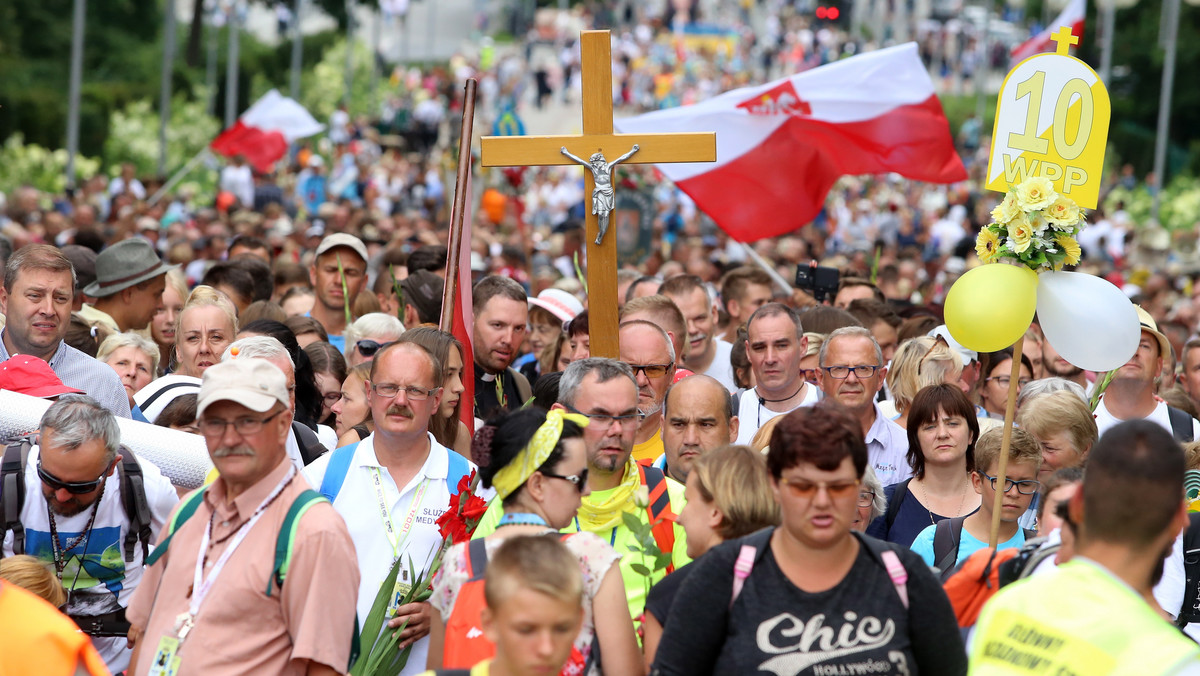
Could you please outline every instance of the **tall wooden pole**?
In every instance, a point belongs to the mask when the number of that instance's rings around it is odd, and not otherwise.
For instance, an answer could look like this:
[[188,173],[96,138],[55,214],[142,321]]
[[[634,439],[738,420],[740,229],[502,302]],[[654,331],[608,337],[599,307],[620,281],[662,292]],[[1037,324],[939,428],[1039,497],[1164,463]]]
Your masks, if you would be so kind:
[[[590,199],[595,188],[595,181],[591,171],[584,171],[585,180],[586,230],[587,251],[586,270],[588,286],[589,325],[600,329],[590,331],[590,349],[592,356],[619,358],[618,326],[616,228],[610,226],[611,231],[598,245],[594,243],[599,229],[599,220],[590,208]],[[582,100],[593,105],[583,105],[582,117],[584,133],[610,135],[614,132],[612,109],[611,39],[608,31],[586,31],[581,34],[581,62],[598,64],[603,66],[589,69],[581,75]]]
[[477,79],[469,78],[466,82],[460,137],[460,146],[451,222],[449,234],[447,264],[441,315],[439,325],[440,330],[451,333],[455,302],[457,298],[457,288],[463,232],[468,195],[469,178],[472,167],[471,152],[472,132],[477,86]]
[[1002,441],[995,483],[992,519],[989,535],[989,547],[996,549],[998,541],[998,534],[1003,503],[1005,483],[1015,414],[1015,405],[1018,392],[1024,334],[1013,344],[1013,354],[1010,371],[1010,379],[1002,436]]

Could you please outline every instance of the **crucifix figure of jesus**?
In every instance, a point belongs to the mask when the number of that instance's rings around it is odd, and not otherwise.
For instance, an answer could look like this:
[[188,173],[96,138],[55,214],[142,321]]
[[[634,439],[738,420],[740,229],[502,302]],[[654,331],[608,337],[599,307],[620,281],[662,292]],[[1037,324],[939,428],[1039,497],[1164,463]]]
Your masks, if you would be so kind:
[[598,152],[593,154],[590,159],[586,161],[570,153],[565,146],[560,149],[561,153],[575,161],[591,171],[595,186],[592,196],[592,214],[598,218],[598,229],[595,244],[600,245],[609,225],[609,217],[615,203],[612,182],[612,169],[618,164],[628,159],[641,148],[635,143],[631,150],[610,163],[607,163],[603,154]]
[[[583,31],[581,35],[583,126],[582,135],[487,137],[481,139],[482,167],[522,166],[562,166],[578,162],[588,167],[585,177],[585,190],[592,195],[592,208],[586,217],[588,240],[586,261],[591,355],[599,357],[619,358],[618,336],[617,261],[616,236],[604,237],[615,201],[611,170],[617,163],[644,164],[683,162],[712,162],[716,160],[715,133],[615,134],[613,124],[611,39],[609,31]],[[617,155],[632,146],[632,150],[610,163],[604,158]]]

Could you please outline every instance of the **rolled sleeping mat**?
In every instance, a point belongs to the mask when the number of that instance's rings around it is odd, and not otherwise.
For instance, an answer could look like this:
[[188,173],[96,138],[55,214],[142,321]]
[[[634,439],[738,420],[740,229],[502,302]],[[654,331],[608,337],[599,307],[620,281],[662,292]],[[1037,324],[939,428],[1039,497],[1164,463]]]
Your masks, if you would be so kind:
[[[121,443],[129,447],[138,457],[154,464],[175,486],[190,489],[201,487],[213,466],[202,436],[119,417],[117,421],[121,436]],[[42,417],[52,401],[0,389],[0,439],[12,439],[38,430]]]

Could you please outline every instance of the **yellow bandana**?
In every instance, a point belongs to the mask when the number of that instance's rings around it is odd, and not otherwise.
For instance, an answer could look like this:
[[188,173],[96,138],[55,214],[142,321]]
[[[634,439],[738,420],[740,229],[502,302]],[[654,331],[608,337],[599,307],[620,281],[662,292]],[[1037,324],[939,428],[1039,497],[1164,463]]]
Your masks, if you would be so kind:
[[622,514],[627,512],[636,514],[640,509],[633,498],[641,483],[640,472],[635,461],[630,457],[625,467],[621,483],[602,501],[597,500],[597,494],[593,493],[583,498],[577,514],[577,518],[581,529],[595,533],[605,532],[623,524]]
[[561,436],[564,420],[569,420],[582,427],[586,427],[589,422],[588,417],[578,414],[568,413],[560,409],[553,409],[548,412],[546,420],[539,428],[527,444],[511,462],[497,472],[491,482],[500,500],[504,499],[520,488],[545,461],[551,455]]

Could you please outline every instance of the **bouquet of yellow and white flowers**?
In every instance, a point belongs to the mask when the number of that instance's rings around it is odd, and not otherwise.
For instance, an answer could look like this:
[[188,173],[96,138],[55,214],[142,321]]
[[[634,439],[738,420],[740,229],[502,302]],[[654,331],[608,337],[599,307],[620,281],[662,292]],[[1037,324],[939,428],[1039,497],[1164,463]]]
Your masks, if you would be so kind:
[[1075,265],[1080,261],[1081,249],[1075,237],[1086,225],[1083,211],[1073,200],[1057,193],[1050,179],[1043,177],[1030,177],[1018,185],[1010,187],[1003,201],[991,211],[992,222],[984,227],[977,238],[976,251],[982,263],[991,263],[1003,258],[1011,258],[1035,271],[1046,270],[1058,271],[1067,265]]

